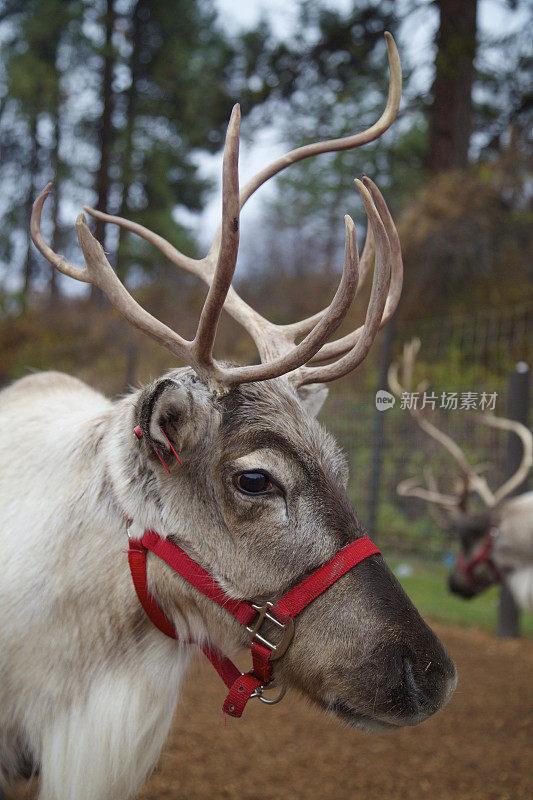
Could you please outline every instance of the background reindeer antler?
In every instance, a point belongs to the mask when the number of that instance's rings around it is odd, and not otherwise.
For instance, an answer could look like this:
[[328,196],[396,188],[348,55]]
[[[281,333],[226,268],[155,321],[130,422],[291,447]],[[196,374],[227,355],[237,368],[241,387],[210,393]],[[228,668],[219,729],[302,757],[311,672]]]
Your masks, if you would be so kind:
[[[411,415],[420,427],[450,453],[459,466],[461,474],[457,492],[452,495],[446,495],[439,492],[435,479],[431,472],[425,471],[426,488],[420,485],[420,478],[411,478],[401,481],[396,488],[399,495],[417,497],[431,504],[436,504],[449,510],[466,511],[469,496],[473,493],[477,494],[488,508],[498,504],[523,482],[533,463],[533,436],[526,426],[518,422],[503,418],[499,418],[490,413],[475,415],[474,420],[492,427],[515,432],[521,439],[523,447],[523,457],[517,470],[495,493],[491,490],[486,480],[479,473],[487,467],[486,463],[474,466],[470,464],[463,451],[455,441],[429,421],[422,411],[410,403],[408,407]],[[422,393],[429,386],[426,380],[413,389],[414,364],[420,347],[420,340],[414,339],[404,345],[401,363],[394,362],[389,369],[388,380],[392,392],[399,397],[406,393],[418,392]]]
[[[226,390],[241,383],[265,380],[285,375],[297,386],[334,380],[356,368],[366,356],[379,329],[393,314],[401,294],[403,272],[399,239],[391,216],[379,190],[368,177],[355,181],[369,219],[369,232],[360,265],[354,222],[346,215],[346,241],[343,273],[335,295],[328,308],[302,321],[285,325],[276,325],[265,319],[241,299],[231,286],[238,252],[240,210],[249,197],[266,181],[293,163],[320,153],[356,148],[381,136],[396,118],[401,95],[401,66],[393,37],[386,33],[390,74],[389,92],[386,108],[378,121],[365,131],[348,137],[306,145],[282,156],[256,174],[239,192],[238,166],[240,106],[234,106],[227,132],[223,160],[222,203],[222,221],[207,255],[202,259],[193,259],[181,253],[161,237],[138,224],[85,207],[93,217],[116,224],[139,235],[157,247],[170,261],[202,278],[209,287],[194,339],[189,342],[144,310],[129,294],[112,269],[100,244],[92,237],[82,213],[76,221],[78,238],[86,263],[86,270],[70,264],[47,245],[40,230],[42,208],[51,188],[50,183],[35,201],[30,231],[35,245],[54,267],[66,275],[98,286],[126,319],[192,367],[203,380],[215,390]],[[213,343],[223,307],[253,336],[261,358],[261,364],[246,366],[225,366],[213,358]],[[365,323],[352,333],[329,344],[324,344],[339,327],[368,272],[375,253],[375,266],[371,292]],[[314,366],[332,358],[339,358],[336,362],[322,366]]]

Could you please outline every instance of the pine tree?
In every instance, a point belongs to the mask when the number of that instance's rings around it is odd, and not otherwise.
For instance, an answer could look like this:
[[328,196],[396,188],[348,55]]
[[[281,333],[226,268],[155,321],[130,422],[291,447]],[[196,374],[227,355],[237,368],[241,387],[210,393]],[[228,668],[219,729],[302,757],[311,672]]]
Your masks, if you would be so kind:
[[[120,68],[126,76],[123,88],[113,88],[109,95],[104,93],[104,109],[108,109],[112,127],[112,151],[109,156],[102,148],[98,175],[101,187],[107,175],[106,188],[98,192],[97,206],[125,216],[155,230],[181,247],[194,251],[194,242],[176,220],[180,207],[192,212],[202,208],[210,184],[200,176],[192,154],[197,150],[215,151],[221,147],[224,129],[235,97],[229,89],[229,72],[234,51],[218,27],[211,2],[137,0],[114,15],[114,35],[109,29],[111,18],[106,16],[106,55],[115,59],[115,71]],[[117,273],[126,279],[134,266],[147,272],[164,263],[161,257],[138,241],[120,233],[115,258]],[[118,45],[113,49],[113,34]]]
[[[71,65],[69,54],[74,51],[69,45],[72,36],[78,36],[82,10],[78,0],[24,0],[15,3],[4,3],[1,21],[10,34],[3,39],[4,89],[0,120],[0,148],[3,192],[6,202],[2,224],[1,253],[10,266],[18,255],[23,264],[22,300],[24,304],[42,270],[29,239],[29,223],[33,201],[45,182],[51,179],[55,182],[67,172],[60,151],[64,95],[62,80],[64,73]],[[59,243],[58,201],[56,197],[52,205],[51,241],[55,248]],[[56,280],[51,270],[50,287],[52,295],[56,295]]]
[[[59,223],[60,207],[91,200],[89,189],[94,189],[93,203],[103,209],[122,213],[156,230],[180,246],[194,251],[195,243],[175,219],[180,209],[200,210],[210,185],[200,174],[196,162],[196,151],[216,152],[222,145],[225,127],[237,92],[230,78],[236,50],[219,27],[211,0],[128,0],[23,0],[4,3],[0,9],[2,64],[0,95],[0,147],[3,196],[0,257],[23,272],[24,297],[35,284],[37,266],[42,264],[29,241],[29,218],[34,197],[52,177],[56,190],[45,214],[44,231],[53,245],[74,256],[75,240],[71,223],[65,236]],[[134,267],[149,272],[165,262],[132,237],[119,239],[116,230],[107,238],[104,225],[98,223],[95,232],[126,281]],[[49,281],[52,296],[58,291],[55,277]]]

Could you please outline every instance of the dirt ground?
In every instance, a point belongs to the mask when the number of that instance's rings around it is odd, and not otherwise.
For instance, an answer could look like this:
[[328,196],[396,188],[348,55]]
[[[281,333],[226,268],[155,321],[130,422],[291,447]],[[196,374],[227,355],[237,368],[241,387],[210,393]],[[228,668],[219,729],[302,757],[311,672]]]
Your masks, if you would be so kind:
[[[138,800],[360,800],[519,800],[533,799],[533,771],[531,749],[533,729],[533,702],[531,688],[533,669],[533,641],[500,641],[482,632],[437,624],[435,628],[457,662],[460,683],[449,707],[422,725],[385,736],[368,735],[349,728],[289,693],[279,705],[269,707],[251,700],[241,720],[226,719],[220,711],[225,689],[209,664],[200,662],[190,677],[184,699],[157,770],[145,786]],[[34,790],[22,789],[8,800],[34,797]]]

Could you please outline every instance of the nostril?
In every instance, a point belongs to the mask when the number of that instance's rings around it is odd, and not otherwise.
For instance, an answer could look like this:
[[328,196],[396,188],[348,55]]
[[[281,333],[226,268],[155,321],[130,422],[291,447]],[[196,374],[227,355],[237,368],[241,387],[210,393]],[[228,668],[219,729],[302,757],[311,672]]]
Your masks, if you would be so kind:
[[433,713],[446,704],[455,690],[457,683],[457,674],[455,666],[449,657],[442,659],[436,658],[413,663],[410,658],[403,656],[402,663],[405,683],[411,701],[415,704],[419,711]]
[[404,656],[402,659],[403,674],[408,694],[417,711],[432,712],[434,709],[434,705],[420,687],[415,678],[412,662],[409,658]]

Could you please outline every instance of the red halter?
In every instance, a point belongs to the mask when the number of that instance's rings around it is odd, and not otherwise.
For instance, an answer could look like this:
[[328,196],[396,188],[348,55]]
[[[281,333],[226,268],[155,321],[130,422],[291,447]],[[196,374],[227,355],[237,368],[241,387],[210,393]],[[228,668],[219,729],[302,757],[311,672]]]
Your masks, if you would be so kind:
[[[195,588],[230,612],[247,630],[251,645],[253,669],[243,675],[232,662],[218,650],[207,645],[199,645],[230,691],[223,705],[224,712],[235,717],[240,717],[249,698],[255,695],[267,703],[274,703],[281,699],[284,692],[273,701],[262,697],[263,690],[270,684],[272,677],[272,662],[282,656],[290,645],[294,631],[294,618],[308,605],[359,562],[381,551],[366,537],[362,537],[343,548],[330,560],[318,568],[275,603],[255,604],[230,598],[217,581],[178,546],[148,529],[140,539],[130,538],[128,556],[134,586],[141,605],[152,622],[169,637],[178,638],[175,628],[151,595],[147,587],[146,557],[148,549],[163,560]],[[272,643],[260,632],[265,619],[274,624],[281,635],[278,643]]]
[[493,560],[492,555],[495,540],[498,534],[498,527],[492,527],[486,534],[482,547],[476,555],[467,560],[462,552],[459,552],[456,558],[456,568],[462,575],[468,584],[473,589],[482,589],[487,587],[490,583],[484,580],[480,580],[475,574],[476,567],[481,564],[486,564],[492,573],[493,582],[498,582],[501,578],[501,574]]

